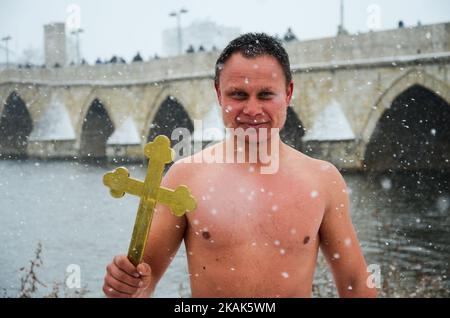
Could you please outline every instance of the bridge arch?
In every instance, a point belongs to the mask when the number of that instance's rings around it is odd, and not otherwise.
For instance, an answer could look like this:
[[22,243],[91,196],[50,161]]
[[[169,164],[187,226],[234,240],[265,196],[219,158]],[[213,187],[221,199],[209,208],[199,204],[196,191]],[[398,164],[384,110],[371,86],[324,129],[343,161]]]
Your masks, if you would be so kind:
[[114,124],[109,114],[107,107],[99,98],[96,98],[90,102],[88,107],[81,118],[81,124],[79,142],[79,154],[82,159],[102,159],[106,158],[106,143],[108,138],[110,137],[114,130]]
[[17,92],[13,91],[7,98],[1,110],[0,117],[0,154],[5,157],[26,157],[29,136],[33,128],[33,122],[29,111],[26,104]]
[[147,124],[147,130],[145,134],[147,137],[147,141],[153,140],[156,136],[161,134],[166,135],[170,140],[172,132],[176,128],[187,128],[192,134],[194,130],[193,121],[183,105],[175,96],[170,94],[164,95],[164,99],[158,98],[161,102],[154,109],[154,114]]
[[364,165],[366,169],[383,171],[390,170],[430,170],[442,168],[450,158],[450,132],[448,128],[450,124],[450,99],[448,95],[450,90],[447,85],[422,72],[410,71],[399,80],[382,97],[377,105],[377,116],[372,116],[371,120],[377,122],[369,122],[368,126],[373,126],[370,136],[363,135],[366,141],[364,155]]
[[300,119],[293,107],[287,107],[286,121],[283,128],[280,131],[280,138],[287,144],[299,151],[302,151],[302,137],[304,136],[305,132],[303,124]]
[[450,105],[450,86],[444,82],[421,70],[415,69],[411,69],[394,81],[392,85],[381,95],[375,103],[374,107],[369,114],[368,119],[361,134],[362,140],[368,143],[377,124],[385,111],[390,108],[395,98],[398,96],[410,87],[417,85],[421,86],[436,94],[444,100]]
[[[159,134],[164,134],[170,138],[172,130],[177,127],[183,127],[187,128],[193,133],[193,124],[191,115],[186,107],[187,104],[185,99],[179,94],[174,93],[170,86],[164,86],[159,91],[151,103],[147,107],[148,112],[145,118],[144,128],[142,134],[145,138],[147,143]],[[155,120],[158,126],[161,126],[161,120],[169,115],[168,121],[167,127],[155,127]],[[170,116],[171,110],[176,112],[175,116]]]

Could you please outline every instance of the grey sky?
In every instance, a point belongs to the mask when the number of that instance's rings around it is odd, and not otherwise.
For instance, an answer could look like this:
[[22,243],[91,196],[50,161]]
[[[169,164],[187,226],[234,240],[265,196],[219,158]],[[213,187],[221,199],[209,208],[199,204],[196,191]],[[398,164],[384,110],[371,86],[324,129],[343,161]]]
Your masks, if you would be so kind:
[[[10,41],[11,61],[21,57],[24,49],[43,50],[43,25],[52,22],[64,22],[67,16],[66,9],[69,4],[76,3],[81,9],[81,27],[86,31],[81,36],[82,55],[91,63],[98,57],[109,58],[115,54],[129,60],[138,50],[145,59],[157,53],[162,54],[161,33],[163,29],[175,26],[176,20],[167,16],[170,11],[183,7],[190,11],[182,17],[182,25],[186,25],[195,20],[209,19],[221,25],[240,28],[242,32],[255,31],[262,31],[272,34],[283,35],[289,26],[300,39],[318,38],[335,35],[339,21],[339,0],[222,0],[218,1],[194,0],[146,0],[0,0],[0,38],[10,34],[14,38]],[[381,29],[395,28],[399,19],[407,25],[416,25],[419,20],[424,24],[450,21],[450,1],[446,0],[346,0],[345,19],[346,28],[351,32],[368,31],[367,21],[368,17],[367,9],[370,4],[377,4],[381,10]],[[5,51],[0,49],[0,62],[5,61]]]

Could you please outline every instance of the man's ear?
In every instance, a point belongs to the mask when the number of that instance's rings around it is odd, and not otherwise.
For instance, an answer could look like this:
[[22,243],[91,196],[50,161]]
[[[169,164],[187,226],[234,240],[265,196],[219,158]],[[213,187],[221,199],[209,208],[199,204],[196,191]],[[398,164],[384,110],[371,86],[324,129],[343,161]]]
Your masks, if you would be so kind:
[[287,105],[290,105],[293,94],[294,87],[294,83],[291,79],[291,81],[288,86],[287,88],[286,95],[286,101]]
[[220,89],[219,84],[215,82],[214,85],[217,96],[219,103],[220,106],[221,104],[221,93]]

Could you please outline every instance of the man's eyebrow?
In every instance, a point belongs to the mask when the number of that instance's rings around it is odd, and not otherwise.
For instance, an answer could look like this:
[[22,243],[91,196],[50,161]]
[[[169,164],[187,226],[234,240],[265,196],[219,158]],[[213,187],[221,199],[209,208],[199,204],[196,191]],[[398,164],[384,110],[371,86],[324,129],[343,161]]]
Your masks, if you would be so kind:
[[271,91],[275,90],[271,87],[267,86],[265,87],[263,87],[257,90],[260,92],[267,91]]
[[242,91],[245,89],[239,87],[231,86],[232,87],[228,87],[224,90],[227,92],[231,92]]

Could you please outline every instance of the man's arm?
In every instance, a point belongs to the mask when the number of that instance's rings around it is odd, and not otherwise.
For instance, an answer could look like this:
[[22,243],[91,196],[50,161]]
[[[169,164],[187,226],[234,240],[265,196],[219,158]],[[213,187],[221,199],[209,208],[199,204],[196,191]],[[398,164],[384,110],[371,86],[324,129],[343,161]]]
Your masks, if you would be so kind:
[[[152,293],[161,278],[175,256],[184,237],[186,225],[186,216],[178,217],[173,215],[168,207],[158,203],[153,217],[152,224],[145,251],[143,261],[151,266],[151,284],[150,289]],[[173,189],[186,182],[186,175],[190,170],[182,163],[176,163],[170,168],[162,182],[161,186]]]
[[349,212],[349,200],[346,183],[339,171],[334,166],[324,174],[323,182],[327,196],[327,202],[325,212],[319,232],[321,248],[324,255],[331,268],[340,297],[376,297],[376,289],[368,287],[367,280],[370,274],[367,270],[367,266],[362,253],[356,233],[352,224]]
[[[104,293],[109,297],[148,297],[153,293],[156,286],[175,255],[183,239],[186,225],[186,217],[175,217],[166,206],[157,203],[151,227],[144,254],[143,262],[136,267],[131,263],[125,255],[114,257],[113,261],[107,266],[107,271],[103,288]],[[161,186],[173,189],[186,181],[184,173],[190,173],[187,168],[184,172],[181,164],[174,164],[163,179]]]

